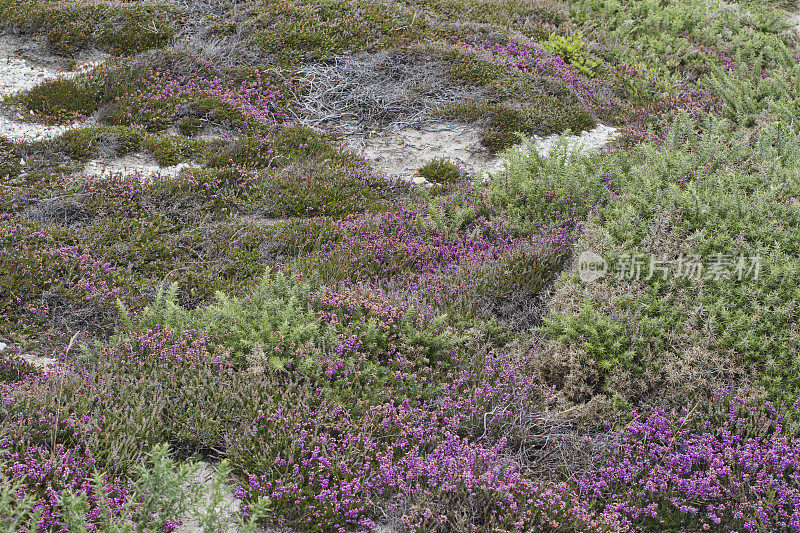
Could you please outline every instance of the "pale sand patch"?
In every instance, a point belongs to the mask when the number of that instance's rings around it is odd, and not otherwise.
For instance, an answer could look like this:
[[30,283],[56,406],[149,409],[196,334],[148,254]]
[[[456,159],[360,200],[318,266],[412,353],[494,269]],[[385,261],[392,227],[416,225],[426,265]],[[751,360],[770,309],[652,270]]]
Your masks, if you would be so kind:
[[[66,71],[34,64],[27,60],[17,56],[15,43],[7,38],[2,38],[0,42],[0,98],[8,97],[33,88],[47,81],[60,78],[71,79],[82,73],[88,72],[104,63],[109,56],[102,54],[94,54],[78,61],[75,70]],[[13,140],[37,141],[50,139],[59,136],[69,129],[89,125],[85,122],[61,126],[51,126],[33,123],[25,121],[26,116],[7,113],[0,113],[0,136]]]
[[[443,159],[456,164],[472,175],[501,172],[506,166],[506,158],[502,156],[494,157],[481,142],[480,130],[477,126],[451,123],[438,123],[419,128],[391,129],[365,136],[355,136],[347,138],[347,146],[363,155],[371,161],[375,169],[390,176],[413,181],[420,167],[434,160]],[[570,151],[599,151],[616,137],[617,128],[600,124],[592,130],[563,137]],[[561,134],[544,137],[531,137],[534,146],[543,156],[560,142]],[[517,146],[510,150],[525,150],[524,146]]]
[[118,175],[138,175],[143,182],[155,177],[175,177],[183,170],[189,168],[198,168],[198,165],[183,162],[173,166],[161,167],[152,155],[140,152],[136,152],[117,159],[107,160],[92,160],[86,164],[82,173],[84,177],[100,178]]

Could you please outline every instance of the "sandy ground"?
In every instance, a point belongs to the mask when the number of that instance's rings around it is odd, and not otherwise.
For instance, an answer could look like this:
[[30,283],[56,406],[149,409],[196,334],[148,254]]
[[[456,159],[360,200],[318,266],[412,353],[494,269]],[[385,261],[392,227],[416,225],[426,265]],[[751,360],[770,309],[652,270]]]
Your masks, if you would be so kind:
[[[108,55],[97,52],[88,53],[78,58],[75,69],[70,71],[64,70],[62,60],[35,51],[29,46],[15,38],[3,37],[0,41],[0,99],[31,89],[44,82],[59,78],[73,78],[83,72],[89,71],[107,60]],[[12,140],[43,140],[57,137],[73,126],[48,126],[24,121],[24,116],[12,114],[7,111],[0,114],[0,136],[6,137]]]
[[83,175],[87,177],[102,177],[114,175],[137,175],[144,181],[149,178],[158,176],[163,177],[172,177],[178,175],[184,168],[196,168],[198,166],[183,162],[173,166],[161,167],[152,155],[146,153],[138,152],[120,158],[108,160],[91,160],[84,166]]
[[[364,137],[351,137],[347,139],[349,147],[361,153],[371,161],[376,169],[391,176],[413,181],[420,166],[437,159],[445,159],[460,166],[469,173],[477,175],[502,171],[505,167],[505,158],[493,157],[480,141],[480,130],[475,126],[451,123],[439,123],[416,129],[397,129],[380,132]],[[575,135],[565,137],[568,149],[578,151],[595,151],[602,148],[615,138],[618,129],[610,126],[599,125],[592,130]],[[562,139],[560,135],[533,137],[532,141],[539,153],[546,154]]]

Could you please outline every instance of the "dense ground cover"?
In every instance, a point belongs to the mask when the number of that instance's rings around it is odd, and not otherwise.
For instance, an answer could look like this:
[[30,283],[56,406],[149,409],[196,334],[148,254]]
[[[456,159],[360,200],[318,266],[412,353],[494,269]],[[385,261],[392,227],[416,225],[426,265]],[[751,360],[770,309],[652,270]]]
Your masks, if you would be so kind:
[[[798,325],[800,117],[800,52],[797,35],[777,6],[699,2],[496,0],[232,2],[0,2],[0,18],[8,32],[42,38],[58,55],[96,46],[115,55],[106,65],[69,80],[50,81],[4,102],[40,122],[92,124],[44,142],[0,142],[0,339],[12,347],[0,353],[0,529],[34,531],[172,531],[190,509],[200,508],[202,529],[218,532],[222,518],[188,482],[198,457],[217,465],[216,497],[231,489],[243,503],[242,528],[270,524],[296,531],[363,531],[383,527],[416,531],[800,531]],[[478,124],[485,146],[496,153],[532,134],[588,130],[600,122],[621,127],[620,140],[599,153],[511,151],[507,168],[484,181],[443,160],[419,169],[432,186],[419,188],[384,175],[333,132],[300,127],[305,98],[319,98],[307,73],[345,55],[356,61],[388,49],[408,73],[415,60],[429,62],[429,84],[387,102],[408,101],[415,116]],[[148,153],[164,167],[186,163],[178,175],[83,175],[86,161]],[[367,130],[390,118],[352,105],[348,117]],[[28,354],[55,356],[59,363],[45,371],[21,359]],[[585,257],[604,262],[605,276],[586,276]]]

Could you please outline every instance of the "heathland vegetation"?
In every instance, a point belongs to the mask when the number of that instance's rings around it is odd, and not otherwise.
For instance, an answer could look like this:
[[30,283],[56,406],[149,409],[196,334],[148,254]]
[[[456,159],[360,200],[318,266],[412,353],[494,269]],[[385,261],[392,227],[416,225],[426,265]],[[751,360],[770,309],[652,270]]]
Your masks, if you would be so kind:
[[[0,354],[0,527],[2,531],[170,531],[193,512],[202,531],[222,531],[224,519],[246,529],[277,526],[292,531],[748,531],[800,531],[800,39],[783,4],[713,0],[140,0],[0,0],[0,22],[7,37],[40,44],[65,62],[90,49],[112,54],[102,66],[7,97],[3,107],[43,124],[84,124],[50,140],[0,139],[0,337],[10,347]],[[369,133],[413,117],[415,121],[474,124],[487,151],[509,159],[505,169],[483,179],[444,159],[420,166],[429,188],[383,174],[332,126],[347,122]],[[595,154],[570,151],[564,143],[541,155],[527,137],[588,131],[602,123],[620,128],[616,140]],[[157,177],[125,172],[99,176],[83,173],[86,162],[143,153],[181,172]],[[366,91],[322,91],[311,73],[359,65],[375,79]],[[189,483],[199,458],[215,466],[216,480],[208,490]],[[217,509],[231,490],[241,503],[240,517],[228,518]],[[332,127],[309,128],[307,110],[329,109]],[[388,92],[411,74],[426,82]],[[608,271],[585,271],[587,256]],[[31,355],[58,360],[43,370]]]

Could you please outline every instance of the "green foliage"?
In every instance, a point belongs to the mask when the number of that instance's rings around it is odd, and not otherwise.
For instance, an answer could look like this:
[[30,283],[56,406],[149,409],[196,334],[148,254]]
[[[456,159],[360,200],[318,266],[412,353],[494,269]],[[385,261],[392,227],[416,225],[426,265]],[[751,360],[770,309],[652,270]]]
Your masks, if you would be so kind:
[[586,55],[586,45],[582,39],[583,37],[581,33],[566,37],[551,33],[547,41],[542,43],[543,47],[557,55],[566,62],[570,64],[587,77],[594,77],[598,68],[600,63]]
[[308,163],[316,161],[321,162],[327,160],[347,166],[353,166],[357,160],[353,153],[336,148],[326,136],[308,128],[297,126],[293,126],[282,129],[272,137],[273,146],[278,155],[277,166],[285,166],[291,163]]
[[195,117],[185,117],[179,121],[177,125],[179,132],[183,135],[188,137],[192,137],[198,134],[203,127],[203,123],[199,118]]
[[[121,522],[113,519],[109,497],[103,489],[103,476],[97,472],[93,481],[94,493],[98,495],[102,530],[113,533],[148,532],[158,532],[186,517],[191,512],[196,515],[200,529],[205,533],[211,533],[223,530],[231,519],[231,510],[222,503],[226,493],[230,491],[229,480],[231,469],[227,461],[221,462],[215,471],[211,487],[192,485],[189,480],[199,471],[200,463],[192,462],[178,464],[170,457],[168,444],[155,445],[148,455],[147,464],[138,466],[128,500],[119,515],[133,517]],[[69,531],[84,533],[92,530],[87,523],[89,508],[86,493],[75,493],[68,490],[61,495],[62,517]],[[253,506],[248,520],[238,519],[243,531],[256,532],[256,522],[264,513],[269,503],[267,499],[261,499]]]
[[96,156],[101,149],[108,149],[115,155],[120,157],[138,150],[144,138],[144,132],[139,129],[124,127],[91,127],[70,129],[61,136],[57,142],[64,144],[64,150],[69,157],[81,162],[85,162]]
[[133,2],[122,4],[109,4],[86,2],[61,2],[50,0],[40,0],[22,3],[17,0],[0,0],[0,21],[7,25],[46,36],[48,45],[60,55],[68,56],[92,43],[120,55],[138,53],[148,49],[161,47],[169,43],[175,32],[174,22],[178,19],[179,10],[174,6],[167,4]]
[[398,8],[370,0],[356,2],[345,0],[303,0],[289,3],[268,3],[261,7],[258,19],[264,29],[255,34],[254,41],[273,56],[282,65],[296,65],[305,61],[326,59],[332,55],[348,51],[358,51],[369,47],[388,46],[404,36],[413,35],[425,27],[425,22]]
[[36,500],[32,495],[26,494],[23,498],[19,496],[23,483],[23,479],[6,479],[5,469],[0,467],[0,508],[3,512],[0,516],[0,533],[16,533],[21,531],[34,529],[39,522],[42,513],[40,509],[35,509]]
[[270,215],[276,217],[316,217],[320,216],[341,217],[354,213],[369,211],[380,212],[390,207],[402,188],[408,188],[405,184],[398,182],[391,182],[381,175],[364,169],[351,169],[325,164],[321,166],[308,167],[289,173],[284,172],[272,175],[265,184],[265,211]]
[[20,97],[26,108],[43,117],[54,120],[61,121],[73,119],[78,115],[89,116],[97,110],[99,105],[97,90],[89,85],[84,79],[79,78],[75,79],[57,79],[45,82],[25,93]]
[[438,316],[426,321],[419,321],[418,313],[411,308],[392,328],[379,327],[379,319],[366,310],[326,309],[339,319],[331,323],[322,320],[324,288],[314,278],[302,281],[289,278],[282,272],[272,273],[267,270],[256,287],[245,297],[235,298],[218,291],[215,303],[189,312],[177,304],[177,284],[173,284],[167,291],[160,290],[155,299],[137,318],[133,318],[125,305],[118,301],[122,338],[158,327],[182,331],[186,328],[208,332],[229,351],[230,358],[238,365],[246,366],[256,373],[273,372],[297,372],[313,378],[320,369],[320,358],[326,357],[343,338],[357,337],[368,355],[378,361],[386,362],[391,346],[409,350],[423,364],[439,359],[457,341],[446,325],[446,316]]
[[458,165],[448,160],[436,159],[424,165],[418,169],[418,174],[434,184],[454,184],[462,182],[466,180],[468,176]]
[[546,155],[541,155],[530,140],[520,136],[525,151],[510,155],[508,171],[493,175],[490,187],[490,197],[494,206],[512,228],[518,231],[527,232],[544,224],[550,226],[561,224],[563,220],[586,217],[594,207],[606,201],[610,194],[608,182],[599,175],[591,160],[570,152],[564,140]]
[[0,179],[8,179],[16,177],[21,172],[21,155],[13,143],[4,139],[0,139]]
[[602,376],[607,376],[610,371],[618,367],[634,371],[639,371],[639,363],[637,353],[633,348],[631,340],[624,327],[609,317],[595,311],[592,306],[587,303],[581,309],[577,316],[557,316],[547,319],[543,331],[559,338],[561,342],[568,344],[575,344],[582,347],[591,361],[598,366]]
[[779,11],[756,3],[738,5],[736,9],[727,9],[721,5],[710,5],[703,0],[692,0],[688,2],[663,2],[656,0],[645,0],[629,6],[616,0],[577,0],[570,3],[570,12],[573,20],[582,25],[595,41],[615,43],[613,50],[606,54],[606,59],[614,64],[632,66],[649,74],[637,80],[643,83],[639,90],[646,90],[645,83],[661,88],[653,96],[659,99],[664,91],[673,93],[683,72],[690,71],[703,74],[723,65],[731,59],[750,66],[755,72],[777,66],[785,68],[792,65],[787,49],[788,40],[784,22]]
[[318,249],[325,244],[336,242],[341,236],[335,223],[332,219],[325,217],[318,218],[282,220],[273,226],[274,253],[292,257]]
[[183,161],[194,159],[201,159],[204,154],[205,142],[196,140],[189,140],[178,136],[166,135],[146,135],[142,141],[141,146],[153,154],[160,166],[164,167],[173,166]]
[[488,126],[482,131],[482,143],[493,153],[497,153],[520,142],[517,133],[529,135],[537,134],[560,133],[566,131],[579,132],[592,129],[596,126],[596,120],[588,111],[577,105],[565,105],[559,98],[541,93],[528,94],[525,105],[513,106],[498,104],[461,104],[440,109],[440,113],[444,116],[461,119],[488,121]]

